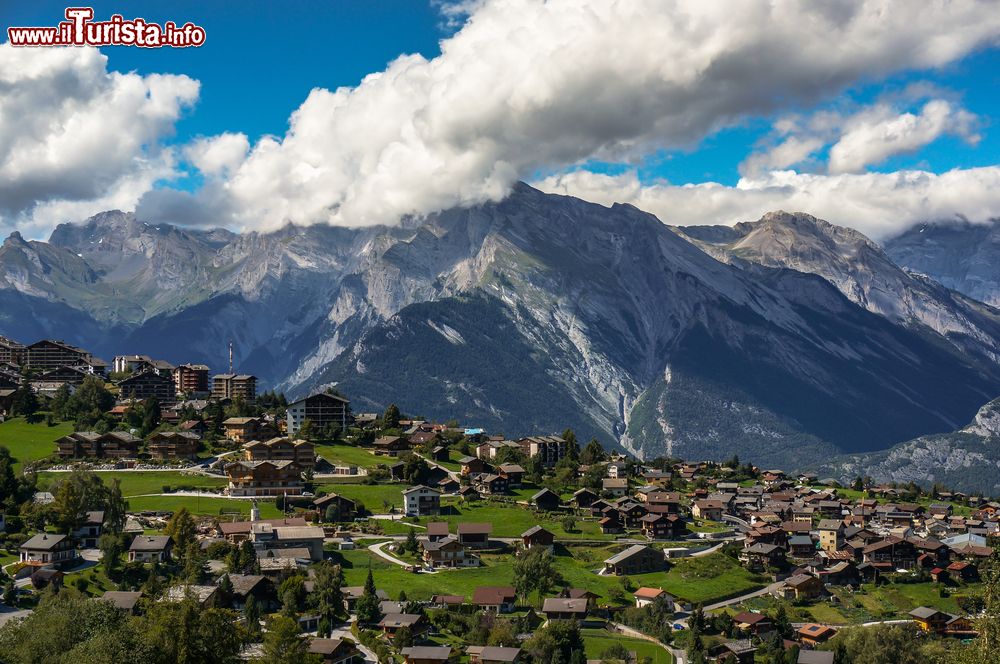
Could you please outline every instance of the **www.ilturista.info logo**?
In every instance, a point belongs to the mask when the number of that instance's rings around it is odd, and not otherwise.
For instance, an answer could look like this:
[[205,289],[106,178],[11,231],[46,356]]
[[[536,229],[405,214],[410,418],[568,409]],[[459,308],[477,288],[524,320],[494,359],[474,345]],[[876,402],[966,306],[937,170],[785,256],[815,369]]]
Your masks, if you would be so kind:
[[93,21],[94,12],[91,7],[70,7],[65,10],[66,21],[61,21],[56,27],[7,27],[8,41],[13,46],[134,46],[147,48],[170,47],[197,47],[203,45],[207,36],[204,28],[188,22],[178,27],[175,22],[169,21],[161,25],[138,18],[127,20],[115,13],[108,21]]

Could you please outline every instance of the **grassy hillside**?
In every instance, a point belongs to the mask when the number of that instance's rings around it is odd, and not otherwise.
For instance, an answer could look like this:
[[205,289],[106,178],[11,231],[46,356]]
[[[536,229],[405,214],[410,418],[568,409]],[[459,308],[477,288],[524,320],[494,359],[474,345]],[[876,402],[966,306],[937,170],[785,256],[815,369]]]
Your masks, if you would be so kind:
[[53,426],[49,426],[43,422],[30,424],[22,418],[13,418],[0,424],[0,446],[6,447],[18,462],[18,468],[25,463],[44,458],[56,452],[55,440],[73,431],[73,425],[69,423],[60,423]]

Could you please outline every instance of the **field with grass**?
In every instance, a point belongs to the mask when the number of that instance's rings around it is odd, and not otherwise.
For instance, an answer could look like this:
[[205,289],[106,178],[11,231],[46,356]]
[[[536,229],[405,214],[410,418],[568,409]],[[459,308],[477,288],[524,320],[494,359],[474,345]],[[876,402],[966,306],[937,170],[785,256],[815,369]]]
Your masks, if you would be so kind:
[[627,637],[604,630],[594,629],[583,629],[582,631],[587,659],[600,659],[602,654],[610,647],[615,644],[621,644],[627,650],[636,654],[637,660],[641,661],[645,657],[649,657],[653,664],[670,664],[674,661],[672,655],[662,647],[654,643],[640,639]]
[[455,513],[434,517],[427,517],[426,520],[447,521],[454,530],[460,522],[488,522],[493,524],[493,537],[518,537],[525,531],[535,525],[541,525],[560,539],[576,539],[613,540],[612,536],[602,534],[596,521],[584,521],[577,519],[574,532],[567,532],[559,522],[559,516],[548,513],[541,513],[523,505],[485,501],[448,503]]
[[[941,597],[939,585],[929,582],[917,583],[900,583],[878,587],[866,583],[858,593],[842,587],[831,588],[832,596],[805,604],[788,603],[769,597],[756,598],[745,603],[740,608],[762,611],[772,610],[783,603],[792,622],[818,622],[836,625],[855,624],[879,620],[906,619],[909,611],[919,606],[929,606],[948,613],[962,614],[956,598],[981,593],[981,584],[949,589],[948,597]],[[730,612],[738,611],[737,607],[731,607]]]
[[318,444],[315,449],[317,454],[332,464],[355,465],[366,468],[373,468],[381,464],[386,464],[386,458],[376,456],[366,448],[343,444]]
[[[369,564],[373,570],[377,586],[393,595],[403,588],[409,598],[428,599],[434,594],[454,594],[469,597],[478,585],[512,585],[514,554],[483,554],[483,567],[415,574],[373,555],[366,549],[360,548],[353,551],[334,551],[334,560],[343,563],[348,586],[363,583]],[[683,601],[707,603],[729,596],[757,589],[762,586],[733,561],[721,553],[695,559],[677,559],[669,571],[629,576],[628,581],[633,589],[642,586],[661,587]],[[622,545],[594,546],[556,546],[554,566],[559,576],[557,587],[584,588],[600,596],[599,603],[630,605],[633,601],[630,590],[625,588],[622,577],[600,576],[594,572],[603,567],[603,560],[622,549]]]
[[20,468],[23,464],[50,456],[56,451],[55,441],[73,431],[73,423],[58,423],[51,427],[43,422],[30,424],[22,418],[13,418],[0,424],[0,446],[6,447],[18,462],[16,467]]
[[[150,511],[175,511],[182,507],[186,507],[192,514],[218,517],[222,514],[238,512],[248,519],[252,503],[247,500],[197,496],[144,496],[128,498],[129,510],[133,512]],[[258,504],[262,518],[281,518],[281,513],[272,500],[262,500]]]
[[369,484],[330,482],[325,481],[317,486],[317,490],[327,493],[335,493],[354,500],[360,500],[368,510],[374,513],[385,513],[385,503],[398,508],[402,507],[403,503],[402,490],[409,487],[403,483],[367,485]]
[[[163,487],[169,485],[174,490],[182,489],[187,490],[198,488],[221,488],[228,484],[226,478],[173,471],[108,471],[96,473],[106,484],[110,484],[111,480],[116,479],[120,481],[123,495],[127,497],[163,493]],[[50,486],[56,483],[66,473],[50,472],[40,472],[38,476],[40,486]]]

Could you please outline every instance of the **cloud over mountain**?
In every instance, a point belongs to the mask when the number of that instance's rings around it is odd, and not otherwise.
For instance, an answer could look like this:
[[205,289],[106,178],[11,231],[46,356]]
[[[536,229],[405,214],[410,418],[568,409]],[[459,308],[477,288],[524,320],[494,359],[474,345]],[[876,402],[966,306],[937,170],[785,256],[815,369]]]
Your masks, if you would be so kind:
[[[400,216],[499,199],[517,179],[591,160],[627,161],[656,150],[689,147],[710,133],[750,116],[773,113],[791,104],[817,102],[855,82],[901,70],[940,67],[995,39],[1000,32],[1000,17],[989,2],[920,3],[862,0],[829,5],[789,1],[728,3],[648,0],[602,3],[556,0],[542,4],[525,0],[494,0],[472,5],[465,26],[441,43],[441,56],[428,60],[418,55],[404,55],[354,88],[315,89],[292,115],[286,135],[258,140],[238,166],[230,162],[230,175],[207,184],[198,201],[235,226],[271,229],[290,221],[302,224],[325,222],[346,225],[394,223]],[[143,208],[153,216],[176,203],[168,192]]]

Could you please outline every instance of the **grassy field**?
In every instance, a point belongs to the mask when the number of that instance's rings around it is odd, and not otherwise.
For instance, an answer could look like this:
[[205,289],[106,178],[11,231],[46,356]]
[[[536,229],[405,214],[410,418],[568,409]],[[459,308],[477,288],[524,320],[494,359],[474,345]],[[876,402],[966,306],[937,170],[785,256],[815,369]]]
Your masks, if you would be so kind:
[[[238,511],[248,518],[251,507],[251,501],[223,498],[188,496],[148,496],[128,498],[129,510],[134,512],[147,511],[175,511],[181,507],[185,507],[193,514],[209,516],[218,516],[223,513]],[[280,518],[281,514],[273,502],[269,500],[258,502],[262,518]]]
[[[428,599],[434,594],[454,594],[469,597],[478,585],[512,585],[512,554],[483,555],[483,567],[458,570],[446,570],[431,574],[414,574],[373,555],[364,548],[353,551],[337,551],[333,557],[344,565],[347,585],[361,585],[371,565],[377,586],[395,596],[401,588],[412,599]],[[696,559],[679,559],[669,571],[629,576],[632,587],[650,586],[663,588],[683,601],[707,603],[735,593],[746,592],[761,586],[731,559],[720,553]],[[618,597],[622,604],[632,604],[631,591],[624,589],[622,577],[598,576],[594,571],[602,567],[602,561],[622,548],[618,545],[598,547],[578,546],[556,547],[555,568],[560,578],[557,585],[585,589],[600,595],[600,603],[613,603],[612,597]]]
[[582,630],[587,659],[600,659],[602,654],[611,646],[615,644],[622,644],[629,652],[634,652],[639,660],[645,657],[649,657],[653,664],[670,664],[674,661],[672,655],[663,648],[654,643],[645,640],[627,637],[609,632],[605,630],[591,629]]
[[[909,611],[919,606],[929,606],[950,613],[961,614],[961,610],[956,600],[956,596],[973,595],[981,592],[981,586],[976,585],[950,589],[954,594],[941,598],[937,584],[927,582],[923,583],[896,584],[877,587],[866,583],[860,592],[851,592],[845,588],[833,587],[833,598],[826,598],[804,605],[784,604],[792,622],[818,622],[835,625],[856,624],[870,621],[906,618]],[[768,597],[748,601],[742,608],[768,611],[776,608],[781,601]],[[732,606],[731,611],[736,612],[737,608]]]
[[560,539],[585,539],[610,540],[614,538],[602,534],[596,521],[587,521],[577,520],[574,532],[566,532],[555,517],[546,513],[539,513],[523,505],[479,501],[470,503],[456,503],[451,506],[459,514],[450,514],[439,517],[429,517],[425,520],[442,520],[450,523],[453,531],[459,522],[488,522],[493,524],[493,537],[518,537],[525,531],[535,525],[541,525]]
[[371,485],[352,483],[329,483],[323,482],[316,489],[329,493],[336,493],[354,500],[360,500],[369,511],[376,513],[384,513],[384,500],[391,505],[401,509],[403,503],[402,490],[409,487],[403,484],[381,484]]
[[385,457],[378,457],[365,448],[356,446],[340,444],[321,444],[316,446],[316,453],[333,464],[354,465],[366,468],[372,468],[387,462]]
[[[121,483],[122,493],[127,497],[158,493],[163,493],[163,486],[170,485],[173,489],[184,488],[191,489],[196,487],[207,488],[225,487],[228,483],[225,478],[219,477],[182,473],[178,471],[152,471],[146,472],[120,471],[98,472],[98,474],[106,484],[110,484],[112,479],[118,479]],[[51,485],[57,482],[66,473],[42,472],[38,474],[40,486]]]
[[70,423],[60,423],[50,427],[43,422],[29,425],[23,418],[13,418],[0,424],[0,445],[8,448],[14,458],[18,461],[17,468],[25,463],[47,457],[56,451],[55,440],[72,432],[74,426]]

